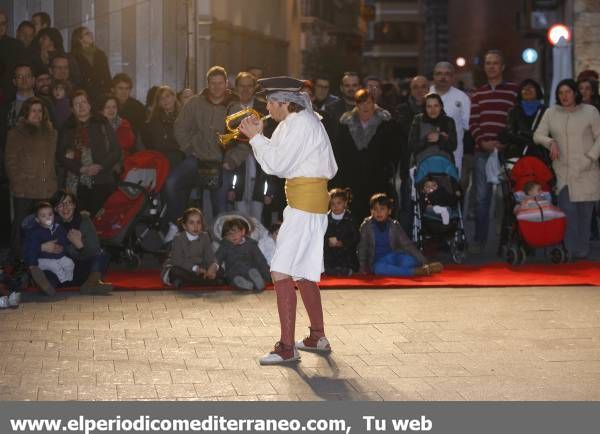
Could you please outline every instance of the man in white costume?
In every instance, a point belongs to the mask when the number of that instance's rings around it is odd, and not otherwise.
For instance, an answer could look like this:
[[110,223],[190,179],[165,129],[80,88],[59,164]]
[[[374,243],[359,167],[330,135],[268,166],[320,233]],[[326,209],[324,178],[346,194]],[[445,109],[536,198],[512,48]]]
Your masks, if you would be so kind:
[[454,153],[456,165],[460,174],[462,167],[462,162],[464,154],[464,132],[469,130],[470,108],[470,99],[465,93],[453,86],[455,70],[453,65],[448,62],[440,62],[435,65],[433,74],[434,84],[431,86],[430,91],[439,95],[442,99],[445,113],[454,120],[456,128],[457,140],[457,147]]
[[[277,77],[258,80],[267,99],[267,109],[274,120],[280,122],[269,140],[262,133],[263,123],[251,116],[242,121],[239,130],[249,138],[256,159],[265,173],[286,179],[286,196],[288,204],[284,211],[284,220],[278,234],[276,248],[271,265],[271,273],[275,288],[282,335],[273,351],[260,359],[260,363],[265,365],[295,362],[300,358],[297,349],[329,353],[331,348],[324,332],[322,304],[318,284],[323,267],[323,243],[326,230],[329,199],[326,182],[336,174],[337,167],[328,136],[317,114],[313,112],[309,96],[300,90],[303,85],[302,81],[287,77]],[[298,287],[310,320],[310,335],[302,341],[294,342],[296,309],[296,297],[295,286]]]

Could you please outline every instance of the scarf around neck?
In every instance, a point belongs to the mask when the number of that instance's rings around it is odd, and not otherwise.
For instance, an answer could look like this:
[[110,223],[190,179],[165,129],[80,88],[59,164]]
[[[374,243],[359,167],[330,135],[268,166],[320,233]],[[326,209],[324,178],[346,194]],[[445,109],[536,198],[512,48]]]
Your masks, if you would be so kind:
[[374,114],[367,122],[365,128],[358,116],[358,109],[356,108],[344,114],[340,119],[340,123],[347,125],[351,136],[358,151],[367,149],[370,142],[375,135],[380,124],[385,121],[389,121],[391,117],[390,113],[386,110],[376,107]]
[[541,105],[541,102],[538,100],[534,100],[532,101],[521,101],[521,106],[523,110],[527,117],[530,117],[534,115],[537,111]]

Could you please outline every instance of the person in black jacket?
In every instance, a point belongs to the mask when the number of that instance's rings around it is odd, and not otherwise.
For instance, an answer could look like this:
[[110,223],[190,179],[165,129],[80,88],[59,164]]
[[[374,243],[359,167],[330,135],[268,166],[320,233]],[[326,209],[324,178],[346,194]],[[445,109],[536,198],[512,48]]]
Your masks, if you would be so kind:
[[338,140],[334,141],[333,150],[339,169],[338,174],[330,183],[332,187],[347,187],[351,189],[355,198],[350,207],[358,225],[370,214],[369,205],[369,198],[374,194],[380,192],[388,192],[392,189],[389,180],[391,176],[391,167],[396,165],[395,157],[397,148],[397,141],[395,137],[390,113],[376,106],[373,97],[367,89],[360,89],[355,93],[356,107],[343,115],[340,120],[340,134]]
[[358,260],[356,250],[359,242],[360,236],[351,214],[347,207],[351,201],[352,195],[350,189],[335,188],[329,191],[330,199],[330,210],[328,214],[328,227],[325,235],[324,246],[324,258],[325,274],[335,276],[347,276],[358,270]]
[[145,125],[143,137],[143,142],[146,148],[151,150],[155,150],[163,154],[169,161],[171,170],[178,166],[185,158],[185,154],[180,148],[174,134],[174,124],[180,110],[180,105],[175,92],[171,87],[165,85],[158,88],[155,93],[153,101],[151,105],[149,118]]
[[424,104],[425,106],[424,112],[415,116],[409,135],[409,147],[411,154],[411,160],[418,161],[419,154],[429,147],[436,146],[439,150],[447,152],[452,161],[454,160],[453,153],[456,149],[457,145],[457,138],[454,120],[446,115],[443,109],[443,102],[440,96],[434,93],[426,95]]
[[143,129],[147,116],[145,107],[141,102],[136,99],[131,97],[131,92],[133,88],[133,81],[126,73],[118,73],[113,78],[111,84],[111,90],[113,95],[118,99],[119,105],[119,116],[126,118],[133,126],[136,136],[140,134]]
[[92,115],[90,100],[86,92],[78,89],[73,95],[72,102],[74,116],[67,122],[59,139],[57,158],[59,162],[67,170],[66,184],[69,191],[76,192],[81,210],[88,211],[93,217],[100,209],[108,197],[116,188],[113,168],[121,159],[121,150],[114,131],[108,122],[104,117]]
[[541,120],[546,108],[543,103],[543,92],[541,87],[535,80],[527,79],[520,83],[517,98],[517,104],[510,109],[508,113],[507,126],[499,135],[499,141],[506,146],[505,158],[519,157],[525,154],[535,156],[550,164],[548,153],[542,146],[536,145],[533,141],[533,134],[538,125]]
[[77,63],[81,78],[81,87],[88,92],[94,106],[97,106],[102,96],[109,92],[111,83],[111,75],[107,57],[105,53],[95,45],[93,33],[86,27],[81,26],[76,28],[72,33],[71,42],[71,54]]

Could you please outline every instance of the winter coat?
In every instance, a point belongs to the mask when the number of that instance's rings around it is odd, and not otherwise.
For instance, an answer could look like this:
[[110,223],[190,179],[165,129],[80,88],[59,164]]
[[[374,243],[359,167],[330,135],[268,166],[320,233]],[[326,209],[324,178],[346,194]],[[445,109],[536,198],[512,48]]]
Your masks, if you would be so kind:
[[393,116],[397,126],[397,133],[399,137],[398,144],[398,152],[400,175],[403,179],[407,179],[410,166],[410,159],[411,153],[408,144],[408,140],[412,124],[415,116],[418,114],[422,113],[422,105],[417,104],[416,100],[411,95],[407,102],[398,105],[394,111]]
[[77,249],[74,245],[69,242],[65,249],[66,254],[75,261],[81,260],[93,257],[97,255],[101,252],[101,245],[94,225],[88,212],[84,211],[74,215],[72,220],[69,222],[64,222],[58,214],[55,218],[59,224],[63,226],[66,232],[72,229],[75,229],[80,231],[82,235],[82,241],[83,245],[82,249]]
[[93,65],[89,63],[88,59],[80,52],[72,53],[73,58],[77,64],[81,75],[81,87],[86,90],[95,106],[99,103],[102,97],[110,92],[111,84],[111,75],[108,60],[106,54],[101,49],[96,48],[94,55]]
[[118,113],[120,117],[127,119],[131,124],[136,135],[136,136],[140,135],[143,130],[146,119],[146,109],[144,105],[139,101],[133,98],[128,98],[124,104],[120,105]]
[[36,128],[22,120],[8,134],[5,153],[5,162],[7,175],[9,179],[11,192],[15,197],[33,199],[45,199],[50,197],[57,191],[57,181],[55,161],[56,153],[57,132],[49,124],[43,128]]
[[[104,168],[93,178],[94,184],[110,184],[114,183],[113,168],[120,160],[121,156],[121,150],[117,140],[116,135],[113,129],[105,118],[100,116],[96,117],[92,116],[86,123],[84,127],[87,131],[92,154],[93,163],[101,165]],[[79,174],[82,166],[81,161],[75,158],[67,158],[67,151],[74,150],[76,131],[77,133],[78,124],[75,118],[71,118],[65,126],[59,140],[57,159],[63,167],[75,174]]]
[[164,153],[179,150],[179,146],[174,134],[174,123],[177,115],[168,115],[161,111],[158,115],[150,119],[145,125],[143,137],[144,144],[147,149],[154,150]]
[[340,135],[333,148],[335,157],[339,170],[335,178],[331,181],[331,185],[336,187],[351,188],[354,198],[351,204],[350,209],[357,224],[370,214],[369,209],[369,198],[374,194],[380,192],[390,192],[391,188],[389,183],[395,164],[391,156],[397,143],[390,114],[385,110],[377,109],[366,129],[363,129],[356,110],[345,113],[341,120]]
[[[413,161],[419,153],[431,146],[438,146],[440,150],[447,151],[451,156],[457,147],[457,137],[456,128],[454,120],[442,112],[436,119],[431,119],[424,113],[416,115],[414,119],[410,130],[408,142],[409,148]],[[427,135],[436,131],[442,133],[447,133],[447,139],[441,133],[437,142],[428,142]]]
[[225,153],[218,139],[218,135],[225,132],[225,117],[242,109],[238,99],[233,93],[228,92],[222,102],[214,105],[208,98],[208,92],[206,88],[202,93],[191,98],[182,109],[177,118],[174,125],[174,131],[175,137],[181,148],[187,155],[193,155],[201,161],[222,161],[228,164],[232,170],[237,168],[245,159],[250,152],[250,146],[246,143],[232,142]]
[[38,266],[38,258],[57,259],[64,257],[66,252],[58,253],[49,253],[41,251],[41,245],[49,241],[55,240],[60,245],[64,247],[68,246],[68,241],[65,229],[59,224],[54,222],[51,229],[40,225],[36,220],[31,227],[25,230],[24,260],[27,266]]
[[172,242],[171,248],[169,255],[162,268],[161,274],[164,282],[169,269],[175,266],[182,268],[188,271],[193,271],[193,267],[197,265],[201,268],[206,269],[215,262],[215,256],[211,245],[211,241],[208,233],[202,232],[196,240],[190,241],[185,231],[181,231],[175,237]]
[[[346,211],[341,220],[335,220],[329,211],[328,215],[328,225],[324,242],[324,259],[325,269],[340,268],[352,269],[354,271],[358,271],[358,261],[356,251],[359,242],[360,236],[355,223],[352,218],[350,211]],[[341,247],[329,247],[329,239],[334,236],[344,245]]]
[[264,256],[258,246],[258,242],[246,236],[244,243],[236,245],[225,239],[222,240],[216,254],[217,264],[224,265],[225,277],[230,284],[235,276],[240,276],[246,277],[249,270],[253,268],[259,271],[261,275],[266,281],[270,280],[269,266]]
[[507,126],[498,136],[499,141],[507,146],[504,154],[507,158],[514,157],[520,157],[527,146],[527,155],[534,155],[544,160],[549,162],[546,149],[534,143],[533,136],[534,132],[538,126],[546,110],[545,105],[540,105],[536,113],[528,117],[519,103],[509,110],[508,115]]
[[[365,219],[360,228],[360,241],[358,249],[359,262],[360,266],[360,271],[365,272],[372,272],[375,259],[375,223],[372,217]],[[395,220],[389,219],[390,225],[389,233],[390,245],[393,251],[404,251],[412,256],[422,264],[428,263],[425,257],[403,230],[399,222]]]
[[557,177],[557,187],[559,192],[567,185],[569,189],[569,197],[571,202],[600,201],[600,168],[598,160],[600,156],[600,115],[594,106],[584,104],[578,104],[572,113],[561,106],[555,105],[546,111],[534,135],[534,141],[550,149],[550,145],[553,139],[558,143],[559,153],[559,158],[553,161],[552,165]]

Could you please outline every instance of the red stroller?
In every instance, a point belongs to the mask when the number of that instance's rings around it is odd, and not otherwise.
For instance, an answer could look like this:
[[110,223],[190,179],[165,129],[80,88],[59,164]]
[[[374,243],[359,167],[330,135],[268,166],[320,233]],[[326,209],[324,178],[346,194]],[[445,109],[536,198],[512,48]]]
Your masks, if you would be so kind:
[[532,209],[527,211],[524,218],[517,218],[512,211],[524,196],[522,192],[526,183],[532,181],[540,184],[545,195],[550,199],[551,185],[554,179],[554,175],[551,169],[541,160],[532,156],[526,156],[519,159],[510,170],[510,188],[505,208],[505,225],[509,228],[506,241],[505,252],[507,262],[514,266],[525,262],[528,250],[551,247],[548,255],[553,263],[565,262],[568,258],[566,249],[563,242],[566,226],[566,218],[564,214],[551,205],[547,207],[534,205]]
[[169,162],[161,153],[153,151],[142,151],[127,157],[124,162],[124,169],[117,190],[108,198],[103,207],[95,217],[94,222],[98,235],[102,244],[112,257],[125,262],[132,268],[137,268],[141,262],[141,254],[150,253],[161,257],[165,255],[163,238],[161,232],[161,222],[166,211],[166,206],[162,205],[160,194],[169,172]]

